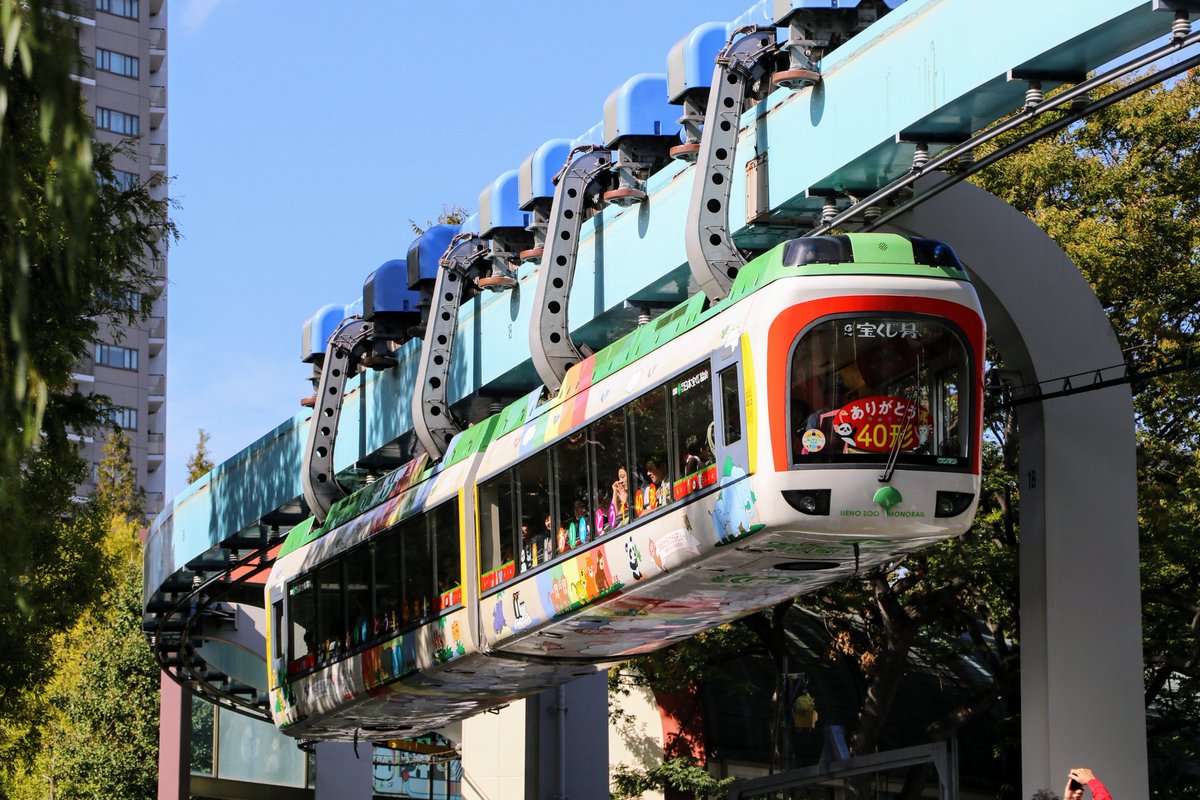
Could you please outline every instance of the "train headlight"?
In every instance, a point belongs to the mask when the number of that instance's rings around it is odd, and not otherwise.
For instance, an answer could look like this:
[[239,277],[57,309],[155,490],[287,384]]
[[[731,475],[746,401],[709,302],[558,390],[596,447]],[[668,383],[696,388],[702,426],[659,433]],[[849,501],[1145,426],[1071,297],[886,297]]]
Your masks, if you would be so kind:
[[782,494],[786,502],[794,509],[804,514],[825,516],[829,516],[831,489],[807,489],[805,490],[783,490]]
[[950,491],[937,491],[935,502],[935,517],[953,517],[964,513],[975,499],[975,495],[971,493]]

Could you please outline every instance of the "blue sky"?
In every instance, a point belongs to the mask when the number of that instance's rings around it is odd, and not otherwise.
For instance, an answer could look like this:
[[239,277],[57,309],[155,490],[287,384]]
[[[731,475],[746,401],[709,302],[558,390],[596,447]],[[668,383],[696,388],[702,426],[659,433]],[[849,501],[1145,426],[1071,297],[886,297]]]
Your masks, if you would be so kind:
[[577,136],[601,119],[607,93],[636,72],[664,72],[669,47],[701,22],[733,20],[753,3],[749,0],[608,0],[603,5],[557,0],[447,3],[371,0],[331,3],[272,0],[169,0],[169,168],[182,238],[170,253],[167,433],[167,497],[186,487],[186,463],[202,427],[211,434],[211,455],[219,464],[299,410],[298,400],[309,392],[308,366],[299,362],[301,325],[319,306],[356,300],[365,277],[386,260],[404,256],[413,237],[409,220],[425,224],[447,204],[476,208],[481,189],[549,138]]

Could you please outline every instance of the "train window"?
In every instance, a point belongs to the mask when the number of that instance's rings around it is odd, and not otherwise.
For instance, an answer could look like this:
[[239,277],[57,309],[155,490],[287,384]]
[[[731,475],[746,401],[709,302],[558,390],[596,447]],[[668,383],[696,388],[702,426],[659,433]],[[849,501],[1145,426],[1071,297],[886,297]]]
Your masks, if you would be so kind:
[[310,666],[315,657],[317,649],[317,619],[316,594],[313,579],[308,577],[291,584],[288,590],[288,615],[291,627],[289,631],[289,675]]
[[372,629],[373,616],[371,581],[372,574],[371,551],[370,547],[360,546],[348,552],[344,559],[345,569],[346,602],[349,621],[349,646],[352,648],[365,643],[373,638]]
[[673,429],[674,465],[672,496],[677,499],[700,487],[701,476],[715,463],[714,421],[709,363],[705,363],[671,380],[667,387],[672,401],[671,416]]
[[550,499],[550,488],[549,449],[521,462],[515,469],[519,494],[519,510],[521,530],[520,541],[520,570],[525,571],[549,560],[554,556],[552,531],[553,521]]
[[629,463],[624,409],[619,409],[589,426],[589,437],[591,441],[597,488],[596,503],[597,512],[595,524],[593,529],[596,535],[614,530],[627,522],[630,516],[630,496]]
[[724,445],[728,446],[740,441],[742,436],[741,421],[741,414],[742,400],[738,384],[738,371],[736,365],[727,368],[720,373],[720,393],[722,408]]
[[555,530],[555,551],[560,554],[583,544],[591,538],[591,531],[594,524],[591,505],[592,492],[588,466],[588,431],[584,428],[569,436],[554,448],[559,505],[558,524]]
[[479,486],[478,493],[479,523],[480,589],[485,591],[496,586],[515,575],[514,550],[515,532],[514,519],[514,497],[511,471],[506,471]]
[[372,633],[372,637],[380,637],[398,629],[400,624],[401,594],[401,563],[398,533],[394,530],[386,533],[374,542],[375,616]]
[[319,647],[318,658],[322,660],[335,658],[343,652],[346,630],[343,601],[343,581],[341,561],[335,561],[317,570],[318,639]]
[[895,452],[897,462],[962,467],[968,464],[966,421],[958,411],[969,408],[963,376],[969,375],[969,351],[959,333],[944,321],[923,317],[853,316],[822,320],[801,334],[791,360],[789,419],[793,463],[877,462]]
[[442,610],[461,603],[461,591],[457,592],[461,587],[461,564],[459,542],[459,534],[458,505],[457,501],[449,501],[440,505],[427,515],[433,529],[437,574],[438,610]]
[[635,516],[640,516],[670,502],[671,485],[669,478],[667,434],[668,430],[666,388],[659,387],[634,401],[628,408],[633,444],[635,486],[631,488]]
[[283,599],[272,604],[272,629],[274,644],[273,658],[283,658],[285,654],[284,647],[284,638],[283,634],[284,616],[283,610],[284,604]]
[[412,624],[426,619],[433,612],[434,578],[433,571],[430,567],[432,556],[429,538],[429,530],[424,514],[407,519],[401,523],[399,536],[402,552],[403,594],[401,612],[401,625]]
[[968,417],[960,412],[960,392],[961,376],[957,369],[948,369],[940,374],[937,381],[933,411],[937,415],[936,424],[938,431],[938,455],[943,456],[966,457],[964,443],[969,440]]

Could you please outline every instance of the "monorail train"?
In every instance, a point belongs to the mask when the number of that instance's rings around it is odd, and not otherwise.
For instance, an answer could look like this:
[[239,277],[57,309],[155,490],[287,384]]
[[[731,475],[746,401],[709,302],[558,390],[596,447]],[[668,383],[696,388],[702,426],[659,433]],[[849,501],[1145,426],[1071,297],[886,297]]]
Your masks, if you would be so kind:
[[305,522],[290,533],[267,582],[269,687],[274,720],[285,733],[307,739],[384,739],[415,735],[696,634],[965,531],[973,519],[979,488],[985,328],[978,299],[952,249],[938,242],[886,233],[799,238],[780,245],[743,267],[729,296],[709,308],[703,295],[693,297],[572,368],[558,394],[546,399],[540,389],[458,435],[440,464],[419,459],[337,503],[321,528]]

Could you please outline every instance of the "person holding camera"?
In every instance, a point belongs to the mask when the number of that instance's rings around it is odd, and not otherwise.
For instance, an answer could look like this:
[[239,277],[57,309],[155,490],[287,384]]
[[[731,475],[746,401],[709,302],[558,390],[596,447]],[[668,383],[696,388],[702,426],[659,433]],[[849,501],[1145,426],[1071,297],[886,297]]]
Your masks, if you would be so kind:
[[1101,782],[1089,768],[1074,768],[1069,771],[1068,782],[1063,795],[1064,800],[1083,800],[1085,787],[1091,790],[1093,800],[1112,800],[1111,795]]

